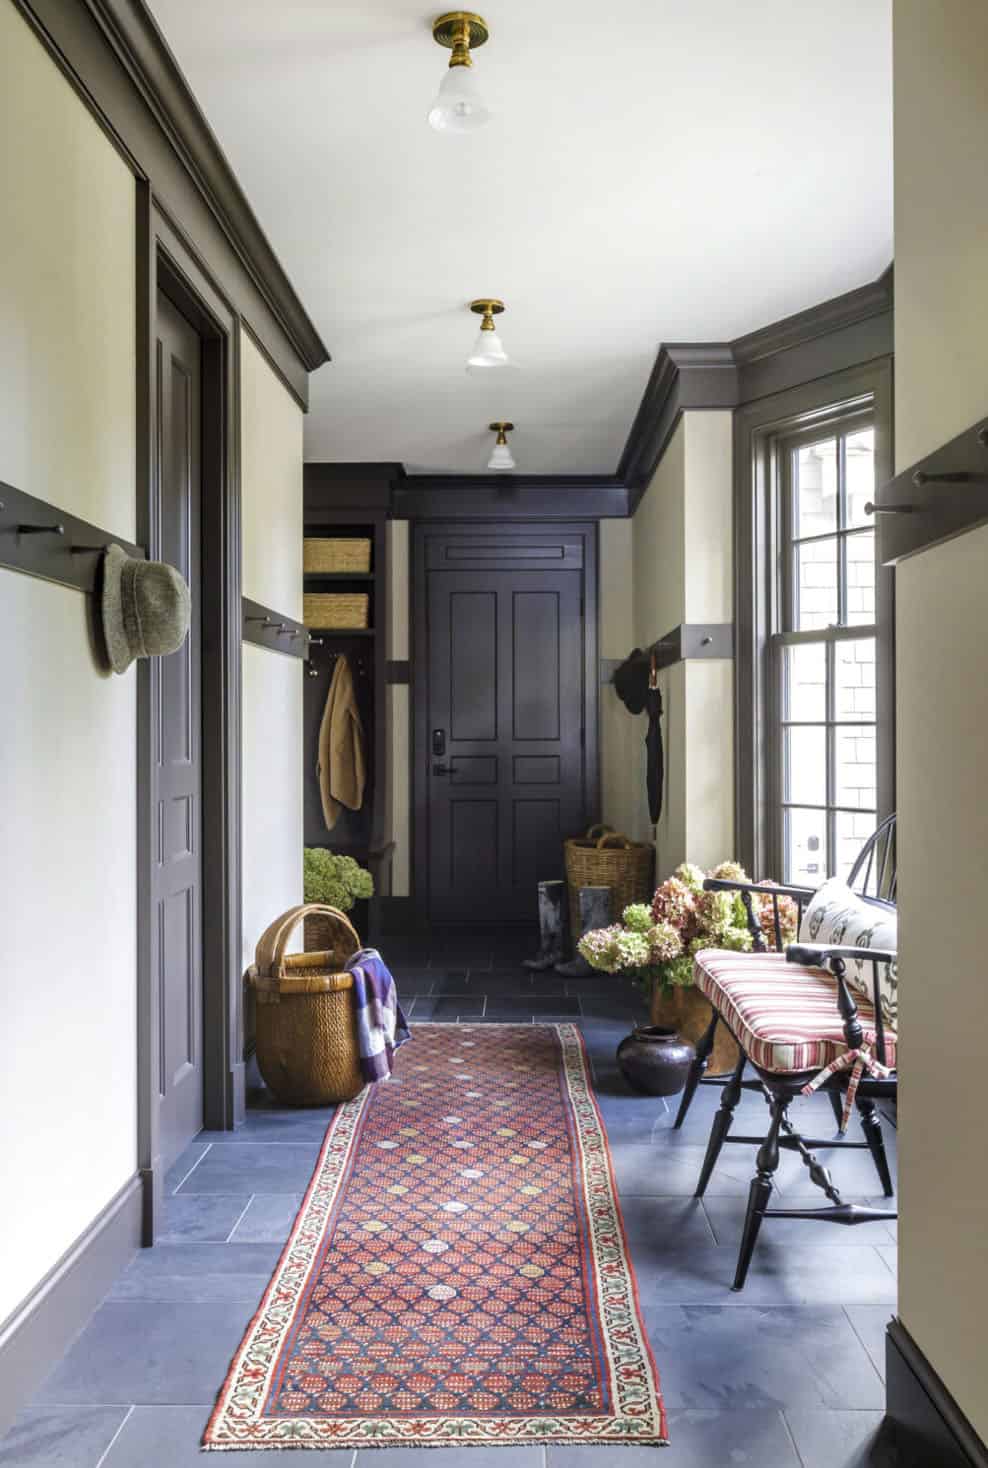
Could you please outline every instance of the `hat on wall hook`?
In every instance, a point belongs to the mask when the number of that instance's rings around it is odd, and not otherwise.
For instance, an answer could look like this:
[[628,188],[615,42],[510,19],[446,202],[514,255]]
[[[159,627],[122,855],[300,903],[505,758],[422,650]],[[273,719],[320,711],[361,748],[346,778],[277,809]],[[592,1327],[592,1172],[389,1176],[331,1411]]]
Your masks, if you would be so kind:
[[110,664],[114,672],[122,674],[136,658],[168,655],[181,648],[189,629],[191,612],[191,594],[187,583],[179,571],[166,563],[131,558],[118,545],[110,544],[104,557],[101,605],[103,635]]

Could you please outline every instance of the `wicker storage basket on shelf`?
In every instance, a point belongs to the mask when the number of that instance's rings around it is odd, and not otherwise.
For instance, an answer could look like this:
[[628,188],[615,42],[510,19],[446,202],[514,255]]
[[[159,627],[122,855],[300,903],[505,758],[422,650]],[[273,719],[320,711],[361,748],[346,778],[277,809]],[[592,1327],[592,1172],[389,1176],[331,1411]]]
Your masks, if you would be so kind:
[[[302,904],[286,911],[269,926],[257,944],[254,963],[245,976],[256,997],[256,1053],[261,1076],[277,1100],[288,1105],[317,1105],[341,1102],[356,1096],[365,1085],[360,1068],[352,994],[353,976],[341,971],[346,961],[361,947],[359,937],[343,913],[322,904]],[[317,917],[326,921],[332,942],[324,949],[286,955],[286,947],[299,926]]]
[[369,538],[354,537],[340,538],[306,537],[303,542],[303,572],[310,574],[365,574],[371,571],[371,542]]
[[319,629],[367,629],[369,613],[369,598],[368,594],[348,593],[305,593],[303,599],[303,618],[307,627]]
[[619,920],[624,907],[634,902],[649,901],[653,894],[654,848],[651,844],[634,842],[605,826],[593,826],[585,837],[567,840],[564,844],[565,862],[570,908],[571,932],[575,939],[579,934],[579,888],[592,886],[609,888],[611,892],[613,921]]

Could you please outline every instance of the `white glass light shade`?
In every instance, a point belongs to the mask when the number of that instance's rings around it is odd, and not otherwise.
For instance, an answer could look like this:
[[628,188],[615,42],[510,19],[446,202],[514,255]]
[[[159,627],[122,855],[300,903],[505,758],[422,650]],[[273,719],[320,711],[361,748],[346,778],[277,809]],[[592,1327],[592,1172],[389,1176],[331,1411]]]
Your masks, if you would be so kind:
[[490,112],[479,94],[472,67],[459,65],[448,68],[428,116],[429,124],[438,131],[465,132],[481,126],[489,120]]
[[508,367],[512,364],[504,348],[498,333],[495,331],[480,329],[467,362],[467,371],[498,367]]
[[491,470],[506,471],[513,470],[516,466],[508,443],[495,445],[487,467]]

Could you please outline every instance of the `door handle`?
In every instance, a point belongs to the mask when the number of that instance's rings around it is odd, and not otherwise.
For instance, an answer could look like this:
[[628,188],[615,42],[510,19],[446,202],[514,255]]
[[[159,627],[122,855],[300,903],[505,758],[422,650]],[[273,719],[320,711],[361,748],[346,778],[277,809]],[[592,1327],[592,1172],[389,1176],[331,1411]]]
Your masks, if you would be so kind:
[[435,775],[448,775],[452,772],[450,766],[438,763],[434,763],[432,767],[432,773]]

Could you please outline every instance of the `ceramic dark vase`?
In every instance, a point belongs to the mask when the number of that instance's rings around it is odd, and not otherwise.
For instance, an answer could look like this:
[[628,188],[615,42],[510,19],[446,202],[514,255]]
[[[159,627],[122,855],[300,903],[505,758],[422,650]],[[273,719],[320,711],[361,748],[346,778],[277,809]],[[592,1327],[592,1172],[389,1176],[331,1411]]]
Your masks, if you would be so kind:
[[617,1049],[616,1056],[621,1072],[631,1088],[639,1093],[659,1097],[673,1096],[683,1090],[691,1063],[695,1057],[695,1046],[681,1038],[674,1029],[651,1025],[639,1025],[621,1041]]

